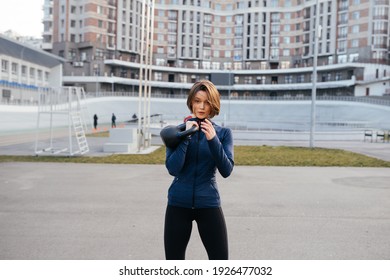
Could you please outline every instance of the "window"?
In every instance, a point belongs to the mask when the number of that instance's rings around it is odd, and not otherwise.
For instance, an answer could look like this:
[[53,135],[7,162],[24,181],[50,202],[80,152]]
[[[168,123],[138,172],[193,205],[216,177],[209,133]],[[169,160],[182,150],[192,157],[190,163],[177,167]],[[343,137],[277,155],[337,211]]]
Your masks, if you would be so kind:
[[352,33],[359,33],[359,28],[360,30],[359,25],[353,25],[352,28]]
[[30,68],[30,72],[29,70],[30,74],[29,72],[30,78],[34,79],[35,77],[35,69],[34,68]]
[[279,37],[271,37],[271,45],[272,47],[276,47],[279,46]]
[[212,62],[212,66],[213,70],[219,70],[220,68],[220,63],[218,62]]
[[211,65],[209,61],[203,61],[202,63],[203,69],[210,69],[210,65]]
[[339,41],[338,47],[338,51],[341,52],[345,52],[346,50],[346,45],[347,47],[346,41]]
[[[175,45],[176,43],[176,36],[171,34],[169,34],[168,37],[168,44]],[[163,34],[159,34],[159,36],[161,35]]]
[[[205,59],[209,60],[211,57],[211,50],[207,49],[204,49],[203,51],[203,55],[204,59]],[[209,67],[209,68],[204,68],[206,69],[210,69],[210,66]],[[211,64],[207,64],[209,65]]]
[[360,12],[358,11],[356,11],[352,13],[352,19],[356,20],[359,19],[360,15]]
[[383,34],[387,33],[387,23],[386,23],[382,21],[375,21],[373,27],[374,33],[383,33]]
[[350,54],[349,58],[349,62],[357,62],[359,57],[359,54]]
[[27,66],[26,65],[22,65],[21,70],[22,77],[26,77],[27,75]]
[[359,47],[359,40],[357,39],[352,40],[352,44],[351,42],[352,47],[357,47],[355,48]]
[[347,55],[339,55],[338,58],[338,63],[346,63],[347,61]]
[[177,15],[176,11],[169,11],[168,14],[168,19],[171,20],[177,20]]
[[231,70],[232,68],[232,63],[230,62],[224,62],[224,69],[226,69]]
[[342,27],[340,28],[339,29],[339,36],[340,38],[344,38],[347,37],[347,33],[348,31],[347,27]]
[[290,68],[290,61],[282,61],[281,64],[281,69],[286,69]]
[[271,49],[271,59],[278,59],[279,57],[279,49]]
[[18,64],[16,63],[12,63],[11,68],[12,75],[13,74],[17,74],[18,70]]
[[286,84],[294,82],[293,81],[293,76],[292,75],[289,75],[285,76],[285,82]]
[[[242,51],[240,50],[234,50],[234,60],[242,60]],[[237,69],[236,67],[235,69]]]
[[165,64],[165,60],[163,59],[158,59],[157,57],[156,61],[156,65],[159,66],[164,66]]
[[37,73],[39,82],[40,81],[44,80],[43,79],[43,74],[42,70],[38,70]]
[[301,83],[305,82],[305,77],[302,73],[301,75],[298,75],[297,78],[297,83]]
[[244,79],[244,83],[247,84],[252,84],[252,77],[250,76],[246,76]]
[[379,16],[383,16],[388,15],[389,12],[387,7],[381,6],[376,6],[378,7],[374,7],[374,16],[378,17]]
[[187,83],[187,75],[183,74],[180,74],[179,77],[181,83]]
[[279,34],[280,30],[280,25],[272,25],[271,28],[271,34]]
[[155,73],[155,77],[154,77],[156,81],[162,81],[162,73],[160,72],[155,72],[154,75]]
[[168,23],[168,32],[176,33],[177,28],[176,30],[176,24],[174,23]]
[[6,60],[2,60],[2,72],[8,72],[8,61]]

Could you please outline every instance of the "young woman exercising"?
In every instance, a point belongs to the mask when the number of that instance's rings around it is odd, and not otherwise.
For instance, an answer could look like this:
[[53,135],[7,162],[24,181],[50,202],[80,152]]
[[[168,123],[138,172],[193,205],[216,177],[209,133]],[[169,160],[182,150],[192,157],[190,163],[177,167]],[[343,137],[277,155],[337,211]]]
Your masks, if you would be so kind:
[[165,164],[168,171],[174,178],[168,192],[168,203],[165,216],[164,239],[165,255],[167,260],[180,259],[185,259],[185,254],[192,230],[192,222],[196,221],[201,239],[210,259],[228,260],[228,240],[227,231],[216,180],[216,169],[225,178],[231,174],[234,164],[233,140],[231,129],[219,126],[210,120],[220,113],[220,95],[214,84],[207,80],[201,80],[193,85],[188,94],[187,105],[193,117],[186,121],[186,129],[196,126],[198,130],[191,136],[184,138],[176,148],[167,147]]

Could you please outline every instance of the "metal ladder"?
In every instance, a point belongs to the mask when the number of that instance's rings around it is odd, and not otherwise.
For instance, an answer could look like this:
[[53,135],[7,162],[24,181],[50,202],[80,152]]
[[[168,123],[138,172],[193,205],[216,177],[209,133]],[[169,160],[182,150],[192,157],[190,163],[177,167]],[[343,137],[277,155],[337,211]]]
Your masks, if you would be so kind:
[[89,148],[86,136],[85,134],[84,125],[80,111],[76,111],[71,113],[71,117],[73,126],[73,128],[77,141],[79,148],[79,153],[82,154],[89,152]]

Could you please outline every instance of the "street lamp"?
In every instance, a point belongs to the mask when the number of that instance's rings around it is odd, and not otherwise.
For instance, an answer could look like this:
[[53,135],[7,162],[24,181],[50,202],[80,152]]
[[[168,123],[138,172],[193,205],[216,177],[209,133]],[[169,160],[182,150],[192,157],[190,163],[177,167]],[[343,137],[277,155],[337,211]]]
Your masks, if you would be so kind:
[[312,95],[311,110],[311,117],[310,138],[310,147],[313,148],[314,146],[314,139],[316,115],[315,110],[317,83],[317,71],[318,49],[318,42],[321,35],[321,26],[319,23],[319,16],[320,12],[319,5],[319,0],[316,0],[316,10],[315,23],[314,44],[313,69],[312,82],[312,92],[311,97]]

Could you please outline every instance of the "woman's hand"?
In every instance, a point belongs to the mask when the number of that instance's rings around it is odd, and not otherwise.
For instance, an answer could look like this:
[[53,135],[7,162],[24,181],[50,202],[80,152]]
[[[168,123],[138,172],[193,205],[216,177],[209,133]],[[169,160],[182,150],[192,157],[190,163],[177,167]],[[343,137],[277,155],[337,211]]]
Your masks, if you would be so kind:
[[205,134],[207,140],[210,140],[214,138],[216,134],[215,128],[213,126],[210,120],[206,119],[201,124],[201,129]]
[[194,126],[198,127],[199,130],[199,126],[197,122],[195,121],[187,121],[186,124],[186,130],[187,130],[193,127]]

